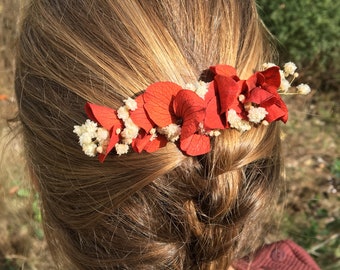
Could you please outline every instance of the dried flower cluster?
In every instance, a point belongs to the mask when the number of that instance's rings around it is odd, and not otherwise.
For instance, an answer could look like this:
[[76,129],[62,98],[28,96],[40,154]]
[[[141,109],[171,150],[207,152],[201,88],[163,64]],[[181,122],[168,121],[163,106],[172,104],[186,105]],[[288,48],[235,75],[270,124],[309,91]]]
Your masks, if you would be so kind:
[[204,154],[210,151],[210,137],[220,135],[222,129],[234,128],[244,133],[256,125],[267,125],[272,122],[280,120],[285,123],[288,118],[288,109],[279,94],[307,94],[311,91],[309,85],[301,84],[296,87],[296,93],[288,92],[292,87],[292,83],[298,75],[295,64],[291,62],[285,64],[283,70],[271,63],[264,64],[264,70],[256,73],[246,80],[241,80],[237,75],[235,68],[227,65],[218,65],[209,68],[214,76],[211,82],[200,81],[193,84],[188,84],[183,87],[171,82],[159,82],[152,84],[140,95],[136,99],[128,98],[124,101],[124,105],[116,110],[87,102],[85,109],[89,118],[84,125],[74,127],[74,132],[78,135],[80,144],[87,155],[94,156],[98,154],[99,159],[102,163],[107,156],[114,148],[118,155],[125,154],[132,148],[136,152],[153,152],[164,146],[169,142],[176,143],[181,151],[187,155],[196,156]]

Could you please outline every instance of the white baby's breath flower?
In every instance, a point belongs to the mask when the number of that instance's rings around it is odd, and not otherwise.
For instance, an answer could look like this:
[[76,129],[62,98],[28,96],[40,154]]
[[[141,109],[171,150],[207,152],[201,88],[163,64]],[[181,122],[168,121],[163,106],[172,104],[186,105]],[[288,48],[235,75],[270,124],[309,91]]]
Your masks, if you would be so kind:
[[195,91],[196,89],[195,85],[191,83],[187,83],[184,88],[184,89],[188,90]]
[[[133,139],[137,137],[139,131],[139,127],[133,122],[131,118],[129,118],[125,120],[124,125],[125,123],[125,129],[123,130],[127,129],[129,134],[131,135],[127,136],[125,136]],[[123,134],[121,135],[124,136]],[[123,133],[123,131],[121,132]]]
[[95,134],[97,130],[97,123],[92,121],[89,119],[87,119],[85,123],[85,127],[86,131],[87,132],[91,134]]
[[149,133],[152,135],[150,139],[150,141],[153,141],[156,137],[157,139],[157,133],[156,128],[152,128]]
[[174,142],[178,140],[181,133],[181,127],[179,125],[175,124],[171,124],[167,126],[162,128],[159,128],[158,131],[161,134],[166,135],[167,139],[172,142]]
[[104,152],[103,146],[99,145],[101,146],[99,146],[96,148],[96,152],[101,154],[102,153]]
[[209,83],[206,83],[202,81],[198,81],[200,82],[196,83],[196,91],[195,91],[197,95],[203,99],[204,99],[205,96],[208,91]]
[[103,141],[99,141],[99,144],[96,150],[98,153],[104,153],[106,150],[109,143],[109,137],[108,139]]
[[284,72],[286,76],[291,75],[293,75],[296,69],[297,69],[296,65],[292,62],[289,62],[285,64],[284,67]]
[[193,84],[194,83],[189,83],[185,85],[184,89],[194,91],[200,98],[204,99],[205,96],[208,91],[209,85],[210,84],[203,81],[198,81],[200,82],[196,82]]
[[80,125],[75,125],[74,128],[73,133],[78,134],[76,135],[81,136],[85,131],[85,125],[79,126]]
[[[74,126],[74,128],[73,132],[75,133],[80,137],[85,134],[86,134],[85,138],[89,137],[93,138],[96,137],[97,127],[97,123],[94,122],[88,119],[87,119],[85,123],[83,125],[79,126],[78,125]],[[84,140],[83,138],[82,140]]]
[[297,93],[299,94],[306,95],[310,93],[311,91],[311,87],[310,89],[309,85],[305,84],[301,84],[296,87],[297,89]]
[[127,106],[122,106],[117,110],[117,114],[118,118],[124,121],[129,118],[129,112],[127,108],[125,107]]
[[284,80],[286,80],[286,77],[284,71],[280,69],[279,71],[280,75],[281,81]]
[[152,134],[152,135],[149,140],[150,142],[153,141],[158,137],[157,134]]
[[[91,157],[93,157],[97,154],[97,150],[98,144],[103,144],[107,142],[101,141],[105,136],[104,132],[103,134],[101,128],[97,128],[97,123],[96,123],[88,119],[87,119],[85,123],[83,125],[79,126],[74,126],[74,128],[73,132],[77,134],[79,138],[79,143],[82,147],[83,152],[87,155]],[[98,138],[98,130],[99,130],[100,136],[99,141]]]
[[137,102],[133,99],[129,97],[125,100],[124,101],[125,105],[127,109],[133,111],[137,109]]
[[92,143],[92,138],[93,138],[90,133],[86,133],[88,132],[84,133],[80,136],[79,137],[79,143],[81,146]]
[[120,134],[123,138],[130,141],[131,140],[137,137],[138,135],[138,129],[136,129],[132,127],[126,127]]
[[272,63],[268,62],[270,63],[265,63],[261,66],[265,69],[267,69],[271,67],[278,66],[276,64]]
[[229,110],[228,111],[228,119],[227,119],[229,123],[233,123],[237,121],[241,120],[241,119],[237,114],[235,110],[231,109]]
[[123,138],[121,142],[124,144],[128,145],[132,144],[133,140],[134,139],[128,138]]
[[126,144],[130,144],[134,138],[135,139],[138,136],[139,128],[138,126],[134,124],[131,118],[129,118],[124,121],[125,125],[125,128],[121,131],[120,135],[123,137],[124,141]]
[[242,102],[245,100],[245,97],[242,93],[241,95],[239,95],[238,99],[241,103]]
[[154,140],[158,137],[157,134],[158,133],[153,133],[155,134],[150,134],[152,135],[149,140],[149,141],[153,141]]
[[152,128],[149,133],[152,135],[156,134],[156,130],[157,132],[156,128]]
[[255,123],[259,123],[265,118],[268,113],[265,109],[266,108],[260,107],[252,107],[248,112],[248,117],[249,121]]
[[217,137],[221,135],[221,132],[218,130],[212,130],[208,132],[208,135],[211,137]]
[[133,121],[131,118],[128,118],[124,121],[125,127],[133,128],[137,128],[138,130],[138,127]]
[[228,109],[228,119],[229,117],[228,123],[229,121],[230,119],[233,122],[238,121],[243,119],[237,114],[237,113],[234,109],[230,109],[229,111]]
[[91,157],[95,157],[97,152],[96,151],[97,145],[94,143],[90,143],[88,144],[84,144],[82,147],[83,152],[87,155]]
[[116,144],[115,145],[115,149],[118,155],[127,154],[129,149],[129,146],[126,144],[122,144],[118,143]]
[[290,82],[286,79],[284,78],[285,79],[281,79],[281,80],[280,88],[278,88],[284,92],[287,92],[291,86]]
[[242,132],[244,132],[248,130],[250,130],[251,127],[249,123],[246,121],[240,118],[237,114],[235,110],[231,109],[228,111],[228,115],[227,120],[229,123],[231,128],[234,128]]
[[107,130],[103,128],[98,128],[97,133],[97,139],[99,142],[107,140],[109,136],[109,134],[108,130]]
[[269,122],[267,120],[263,120],[261,123],[262,125],[267,126],[269,125]]

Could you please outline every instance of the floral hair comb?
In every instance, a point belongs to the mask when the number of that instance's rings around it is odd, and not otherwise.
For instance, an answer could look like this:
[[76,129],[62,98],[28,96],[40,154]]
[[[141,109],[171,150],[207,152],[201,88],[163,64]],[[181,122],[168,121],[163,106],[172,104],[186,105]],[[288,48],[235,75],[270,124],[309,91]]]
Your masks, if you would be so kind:
[[[271,63],[263,64],[264,70],[256,73],[246,80],[242,80],[238,77],[234,67],[226,65],[218,65],[210,67],[209,71],[213,74],[213,79],[208,83],[201,81],[183,87],[171,82],[157,82],[152,84],[141,94],[134,99],[128,98],[124,101],[125,105],[116,110],[106,107],[90,103],[85,104],[85,108],[88,118],[82,126],[74,125],[74,132],[79,136],[79,143],[86,155],[93,157],[97,155],[101,163],[113,149],[119,155],[128,153],[129,149],[139,153],[143,151],[153,152],[163,147],[169,142],[174,142],[185,155],[196,156],[210,152],[210,137],[219,136],[223,129],[233,128],[246,133],[252,126],[265,125],[280,120],[285,123],[288,118],[288,109],[279,94],[307,94],[311,91],[309,85],[301,84],[296,87],[294,92],[290,92],[292,82],[298,75],[295,64],[290,62],[285,64],[283,70]],[[293,78],[288,81],[289,77]]]

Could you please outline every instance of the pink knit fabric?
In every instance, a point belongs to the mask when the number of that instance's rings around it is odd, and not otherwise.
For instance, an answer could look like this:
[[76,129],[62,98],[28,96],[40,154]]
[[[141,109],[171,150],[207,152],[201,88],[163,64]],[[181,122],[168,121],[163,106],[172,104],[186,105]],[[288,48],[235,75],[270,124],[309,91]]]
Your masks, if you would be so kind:
[[255,253],[253,259],[245,258],[236,262],[233,266],[236,270],[320,270],[320,269],[315,262],[308,253],[295,243],[290,240],[284,240],[286,241],[281,241],[265,246]]

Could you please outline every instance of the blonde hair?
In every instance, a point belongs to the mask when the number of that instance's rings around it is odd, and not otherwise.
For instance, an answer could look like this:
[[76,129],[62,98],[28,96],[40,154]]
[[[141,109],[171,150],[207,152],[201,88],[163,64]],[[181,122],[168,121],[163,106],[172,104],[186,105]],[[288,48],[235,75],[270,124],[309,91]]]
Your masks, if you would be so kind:
[[134,96],[155,81],[170,81],[181,84],[197,80],[204,69],[216,64],[228,64],[236,67],[241,77],[249,76],[259,65],[272,57],[265,31],[258,16],[255,1],[221,0],[212,1],[200,0],[104,0],[100,1],[90,0],[75,1],[33,0],[25,12],[18,44],[16,75],[16,90],[28,161],[40,193],[46,237],[58,266],[82,269],[225,269],[236,259],[255,249],[257,245],[257,233],[280,188],[280,145],[278,124],[273,123],[267,127],[261,126],[244,133],[229,129],[212,141],[211,153],[198,157],[184,156],[173,143],[153,154],[130,154],[119,157],[111,154],[103,164],[82,154],[72,127],[85,121],[84,104],[88,101],[115,108],[119,107],[125,98]]

